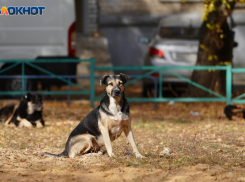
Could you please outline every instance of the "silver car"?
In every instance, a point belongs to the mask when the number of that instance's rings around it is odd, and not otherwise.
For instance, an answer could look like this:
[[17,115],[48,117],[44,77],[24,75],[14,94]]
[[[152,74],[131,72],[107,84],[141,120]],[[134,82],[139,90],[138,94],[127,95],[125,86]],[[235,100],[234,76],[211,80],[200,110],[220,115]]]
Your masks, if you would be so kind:
[[[201,24],[201,19],[200,14],[186,14],[185,16],[175,15],[165,18],[161,20],[158,26],[157,31],[152,39],[148,45],[148,52],[145,57],[144,62],[144,66],[194,66],[196,62],[197,57],[198,45],[198,31]],[[165,90],[173,90],[170,92],[175,92],[174,94],[176,97],[179,92],[183,91],[183,87],[187,84],[182,80],[171,75],[163,71],[163,85]],[[151,92],[152,85],[149,79],[144,79],[143,96],[149,96]],[[187,78],[191,78],[192,70],[170,70],[176,73]],[[158,79],[158,73],[151,74]],[[180,91],[174,91],[176,87]]]
[[[144,66],[195,66],[197,58],[198,46],[199,46],[198,37],[198,32],[202,22],[201,19],[201,14],[178,14],[176,15],[171,15],[161,20],[158,26],[157,31],[154,36],[150,41],[148,45],[148,52],[145,57],[144,62]],[[186,82],[167,73],[163,71],[163,90],[169,90],[171,96],[178,96],[184,92],[187,84]],[[147,96],[151,95],[152,82],[145,78],[143,89],[143,96]],[[243,56],[238,57],[238,52],[234,57],[232,62],[236,64],[232,66],[234,67],[243,64],[245,68],[245,63],[242,57],[245,57],[244,51],[239,51],[239,53],[243,52]],[[171,70],[171,71],[189,79],[192,74],[192,70]],[[238,75],[234,75],[233,80],[233,84],[239,83],[243,82],[244,86],[245,84],[244,76]],[[236,29],[241,30],[245,28],[244,26],[240,26],[233,29],[236,31]],[[244,47],[243,43],[238,42],[239,46],[239,50]],[[158,73],[151,74],[158,79]],[[241,16],[237,15],[235,17],[238,21]],[[146,37],[142,37],[143,41],[147,40]],[[242,36],[238,34],[241,38],[244,38],[245,34]]]

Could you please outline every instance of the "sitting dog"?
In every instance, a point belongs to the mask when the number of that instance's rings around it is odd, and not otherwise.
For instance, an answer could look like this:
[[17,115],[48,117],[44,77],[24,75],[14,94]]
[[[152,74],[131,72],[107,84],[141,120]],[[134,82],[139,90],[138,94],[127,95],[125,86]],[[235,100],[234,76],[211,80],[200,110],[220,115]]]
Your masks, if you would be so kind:
[[43,107],[42,104],[42,99],[41,95],[34,93],[28,93],[22,97],[19,104],[20,105],[10,104],[0,109],[0,122],[4,122],[5,125],[9,125],[11,124],[21,128],[22,127],[31,127],[36,126],[37,128],[41,128],[45,126],[44,119],[43,121],[42,114]]
[[136,145],[131,127],[131,119],[129,110],[129,106],[124,94],[124,85],[130,77],[121,73],[118,75],[105,75],[100,78],[100,85],[106,85],[105,94],[100,102],[100,105],[90,112],[77,126],[71,133],[66,143],[64,151],[58,155],[49,153],[44,153],[45,156],[61,157],[65,157],[74,158],[78,154],[84,154],[90,152],[99,152],[101,147],[105,145],[107,152],[110,157],[113,157],[112,147],[111,142],[118,138],[123,131],[131,145],[136,156],[137,157],[144,158],[139,152]]
[[229,120],[232,120],[233,116],[234,117],[241,119],[243,118],[244,120],[245,116],[245,109],[240,108],[234,105],[227,105],[224,110],[224,112],[226,116]]

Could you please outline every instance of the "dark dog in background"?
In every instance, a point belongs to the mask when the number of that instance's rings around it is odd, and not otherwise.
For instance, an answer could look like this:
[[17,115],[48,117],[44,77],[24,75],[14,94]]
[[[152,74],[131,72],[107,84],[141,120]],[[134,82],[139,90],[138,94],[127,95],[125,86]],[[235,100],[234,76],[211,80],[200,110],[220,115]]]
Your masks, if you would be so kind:
[[100,105],[90,112],[77,126],[71,133],[68,138],[65,146],[65,150],[59,154],[44,153],[45,156],[61,157],[65,157],[74,158],[78,154],[84,154],[90,152],[100,152],[102,146],[105,146],[110,157],[113,157],[112,146],[111,142],[118,138],[123,131],[132,147],[136,157],[142,158],[145,157],[141,155],[138,150],[134,139],[132,130],[131,125],[131,119],[129,107],[127,100],[124,93],[125,88],[124,85],[130,77],[121,73],[119,75],[104,75],[100,80],[101,85],[106,85],[105,94],[101,101],[100,100]]
[[0,109],[0,122],[4,122],[5,125],[9,125],[13,124],[18,127],[29,127],[29,128],[34,126],[38,128],[41,128],[45,126],[44,119],[43,121],[42,114],[43,107],[42,102],[42,97],[40,94],[34,93],[28,93],[22,97],[20,101],[19,105],[14,104],[10,104]]
[[234,105],[227,105],[224,110],[224,112],[226,116],[229,120],[232,120],[233,117],[240,119],[243,119],[241,118],[245,119],[245,109],[240,108]]

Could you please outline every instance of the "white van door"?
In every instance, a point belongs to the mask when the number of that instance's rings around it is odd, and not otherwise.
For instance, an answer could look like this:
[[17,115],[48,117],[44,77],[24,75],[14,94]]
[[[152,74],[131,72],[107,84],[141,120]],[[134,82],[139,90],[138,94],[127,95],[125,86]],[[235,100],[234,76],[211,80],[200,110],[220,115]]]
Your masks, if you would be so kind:
[[43,15],[0,15],[0,59],[34,59],[39,56],[66,56],[68,53],[68,32],[69,28],[75,20],[75,15],[74,2],[71,0],[20,0],[0,0],[1,7],[18,6],[18,7],[22,6],[26,7],[31,6],[44,6]]

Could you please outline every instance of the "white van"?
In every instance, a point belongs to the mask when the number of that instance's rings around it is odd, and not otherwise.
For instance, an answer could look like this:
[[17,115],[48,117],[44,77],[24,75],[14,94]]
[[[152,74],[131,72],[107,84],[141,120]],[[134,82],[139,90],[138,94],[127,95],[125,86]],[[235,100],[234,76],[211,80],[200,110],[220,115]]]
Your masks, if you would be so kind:
[[[53,58],[74,56],[75,52],[75,39],[74,41],[75,33],[75,6],[73,0],[4,0],[0,0],[0,8],[5,7],[41,7],[39,6],[45,7],[41,15],[28,15],[27,13],[24,15],[0,15],[0,60],[30,59],[45,58]],[[2,79],[0,90],[20,90],[21,86],[21,81],[17,79],[13,79],[7,82]],[[63,70],[58,69],[60,74],[68,74],[64,69],[69,67],[59,65]],[[27,74],[37,74],[36,70],[26,69]],[[15,71],[16,69],[21,70],[18,68],[13,69],[4,74],[13,74],[18,75]],[[0,62],[0,69],[2,69],[8,65]],[[34,89],[33,85],[27,87],[29,88]],[[28,81],[29,86],[32,83]],[[77,73],[75,72],[71,74]]]

